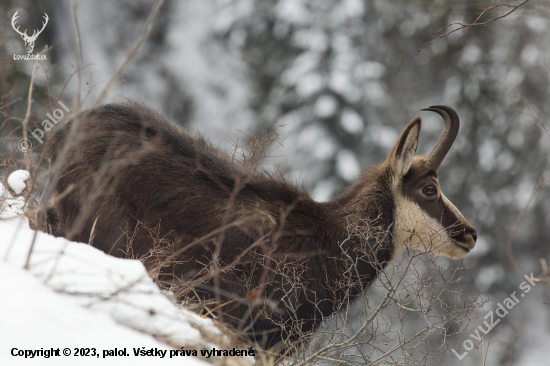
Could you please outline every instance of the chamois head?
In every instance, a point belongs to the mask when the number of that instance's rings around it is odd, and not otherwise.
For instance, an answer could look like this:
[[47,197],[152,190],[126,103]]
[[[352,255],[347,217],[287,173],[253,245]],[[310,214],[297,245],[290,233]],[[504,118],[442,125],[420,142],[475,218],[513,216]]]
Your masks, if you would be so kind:
[[421,127],[421,121],[420,116],[411,121],[401,134],[396,144],[385,162],[386,168],[390,173],[393,193],[396,205],[393,232],[396,249],[401,250],[408,248],[421,250],[443,255],[453,258],[464,258],[474,246],[477,238],[475,230],[459,211],[445,196],[441,191],[438,181],[437,170],[456,138],[459,128],[459,118],[455,111],[447,106],[437,105],[423,110],[433,111],[441,115],[445,122],[445,127],[439,139],[428,157],[415,156]]

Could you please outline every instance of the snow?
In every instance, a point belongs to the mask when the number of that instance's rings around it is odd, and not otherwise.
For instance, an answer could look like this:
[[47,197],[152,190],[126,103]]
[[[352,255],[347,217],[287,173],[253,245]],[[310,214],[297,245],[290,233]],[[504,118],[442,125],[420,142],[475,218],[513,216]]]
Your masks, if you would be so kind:
[[[171,345],[189,350],[238,348],[211,321],[178,306],[153,283],[141,261],[111,257],[87,244],[76,243],[38,231],[27,271],[24,267],[35,232],[29,228],[28,218],[12,213],[12,219],[0,220],[0,291],[2,295],[0,317],[0,365],[34,364],[69,365],[79,364],[110,365],[150,365],[155,356],[134,356],[133,349],[152,349],[168,351],[162,362],[190,365],[208,365],[204,360],[190,356],[179,356],[169,359],[170,351],[175,349],[158,340],[165,340]],[[23,350],[58,349],[95,348],[99,357],[60,356],[30,361],[22,357],[11,356],[12,348]],[[228,365],[252,365],[254,361],[252,357],[227,357]],[[128,356],[111,357],[103,358],[103,350],[125,349]],[[218,364],[222,357],[213,357],[210,361]]]
[[[0,183],[0,219],[5,219],[15,217],[23,214],[23,209],[25,201],[24,197],[14,197],[4,185]],[[8,179],[8,183],[12,188],[16,192],[20,193],[24,189],[25,185],[24,181],[28,178],[28,173],[24,170],[19,170],[14,172],[10,175]],[[24,178],[25,174],[19,173],[17,172],[23,172],[27,173],[27,178]],[[19,192],[16,188],[21,188]],[[23,188],[20,187],[22,183]]]
[[[132,348],[137,347],[155,348],[165,350],[171,349],[166,345],[161,343],[150,336],[136,332],[121,326],[105,313],[90,311],[67,297],[58,293],[44,285],[42,281],[18,266],[2,261],[0,265],[0,290],[3,294],[2,311],[0,318],[0,340],[1,344],[0,363],[4,365],[34,364],[69,365],[86,365],[90,364],[107,365],[111,364],[122,365],[140,365],[151,364],[151,359],[144,357],[133,357]],[[79,357],[52,357],[48,359],[32,360],[11,356],[11,351],[14,347],[20,350],[70,348],[73,352],[75,348],[96,348],[101,354],[99,358]],[[102,359],[102,350],[113,349],[114,347],[129,349],[131,356]],[[185,365],[200,365],[205,363],[191,357]],[[5,223],[1,223],[2,229],[5,229]],[[170,359],[162,361],[169,362]]]
[[[165,68],[172,70],[178,83],[186,85],[185,91],[191,95],[193,100],[200,101],[194,104],[193,121],[203,127],[207,124],[208,128],[208,135],[215,140],[221,141],[225,135],[237,129],[243,130],[252,125],[254,120],[251,112],[247,109],[252,96],[251,91],[243,81],[247,80],[245,65],[238,55],[228,54],[225,49],[221,49],[209,41],[212,23],[220,27],[226,27],[230,20],[253,11],[246,4],[240,9],[234,9],[237,13],[226,13],[211,3],[199,0],[174,3],[174,12],[178,16],[178,21],[169,24],[170,30],[167,34],[167,40],[170,50],[162,58]],[[237,36],[233,38],[239,43]],[[172,65],[181,65],[176,68]]]
[[25,170],[18,170],[16,171],[15,171],[9,176],[8,181],[9,186],[13,189],[16,194],[20,194],[26,187],[26,181],[30,176],[29,172]]
[[353,152],[347,149],[343,149],[338,152],[337,157],[337,170],[340,176],[346,180],[350,182],[356,180],[359,176],[361,172],[361,167],[355,156]]
[[348,108],[343,111],[341,117],[341,124],[344,129],[348,132],[352,134],[357,134],[361,132],[364,128],[363,121],[359,115],[352,110]]
[[328,118],[332,116],[337,112],[338,102],[333,96],[329,95],[321,95],[317,100],[314,107],[315,112],[318,117],[323,118]]

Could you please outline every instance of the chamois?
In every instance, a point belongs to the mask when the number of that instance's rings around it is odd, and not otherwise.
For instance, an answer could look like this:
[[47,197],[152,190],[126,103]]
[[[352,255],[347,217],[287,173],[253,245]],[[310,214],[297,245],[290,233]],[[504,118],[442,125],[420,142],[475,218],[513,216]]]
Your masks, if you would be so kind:
[[[474,247],[477,236],[474,229],[452,203],[441,193],[436,171],[452,145],[459,129],[459,117],[451,107],[439,105],[424,109],[441,114],[445,123],[444,130],[428,157],[415,156],[421,127],[421,117],[414,118],[402,132],[384,163],[365,170],[362,176],[342,194],[327,202],[315,202],[306,191],[278,175],[254,170],[213,146],[201,136],[192,134],[148,108],[136,102],[100,106],[81,115],[80,140],[69,149],[62,172],[54,181],[55,205],[48,215],[55,235],[90,244],[113,256],[140,258],[162,283],[178,284],[183,287],[190,282],[195,284],[193,294],[204,300],[211,300],[223,320],[266,348],[274,347],[283,340],[297,340],[300,334],[314,331],[322,320],[334,314],[349,298],[359,296],[396,254],[406,248],[417,249],[455,258],[463,258]],[[50,154],[52,164],[58,160],[69,135],[73,120],[68,122],[51,137]],[[349,288],[341,287],[344,272],[359,284]],[[346,270],[343,252],[357,264],[353,274]],[[362,225],[371,229],[370,234],[354,234],[352,229]],[[158,257],[160,239],[167,254]]]

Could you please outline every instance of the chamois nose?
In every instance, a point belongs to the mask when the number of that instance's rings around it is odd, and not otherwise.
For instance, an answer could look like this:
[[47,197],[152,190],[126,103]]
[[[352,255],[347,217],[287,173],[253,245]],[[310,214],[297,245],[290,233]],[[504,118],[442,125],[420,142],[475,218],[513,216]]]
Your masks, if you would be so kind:
[[475,243],[477,240],[477,235],[475,229],[471,229],[473,230],[469,230],[469,233],[472,237]]

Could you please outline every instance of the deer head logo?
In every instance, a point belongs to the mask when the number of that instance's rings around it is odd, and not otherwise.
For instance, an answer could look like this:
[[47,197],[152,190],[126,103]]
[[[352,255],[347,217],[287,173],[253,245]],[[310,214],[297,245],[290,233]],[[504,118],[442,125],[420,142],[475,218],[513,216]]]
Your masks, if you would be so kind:
[[19,16],[17,10],[12,18],[11,24],[13,28],[16,32],[20,34],[25,43],[25,46],[27,53],[31,53],[34,48],[35,42],[39,34],[43,31],[47,24],[49,19],[48,15],[45,13],[44,17],[45,21],[41,23],[44,25],[40,31],[34,30],[33,34],[30,36],[27,35],[27,29],[23,32],[19,31],[19,25],[16,29],[16,20]]

